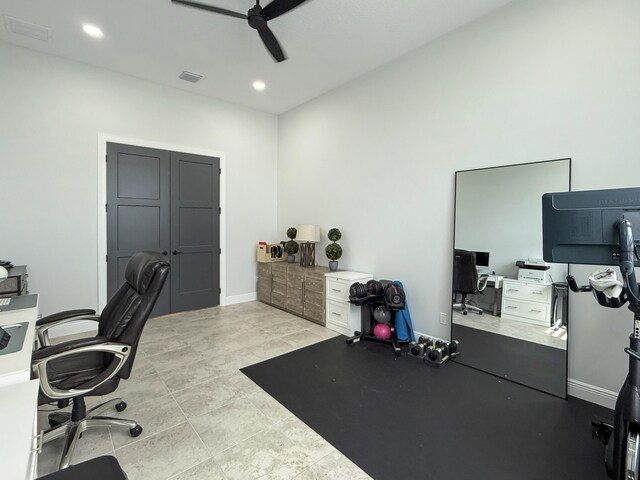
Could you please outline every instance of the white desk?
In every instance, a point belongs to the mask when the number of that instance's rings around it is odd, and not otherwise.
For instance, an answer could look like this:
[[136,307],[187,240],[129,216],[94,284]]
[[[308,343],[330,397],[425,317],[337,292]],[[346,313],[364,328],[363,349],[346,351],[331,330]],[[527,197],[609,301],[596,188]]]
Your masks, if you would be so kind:
[[0,312],[0,327],[23,322],[28,322],[27,331],[22,349],[14,353],[0,355],[0,387],[29,381],[31,377],[31,360],[35,335],[35,324],[37,320],[39,311],[38,306],[37,295],[34,295],[36,299],[36,303],[35,307]]
[[0,355],[0,423],[3,433],[0,437],[0,462],[2,470],[0,474],[1,479],[30,480],[35,479],[37,472],[37,413],[39,380],[31,380],[31,361],[35,335],[35,326],[38,315],[38,298],[35,294],[35,306],[0,312],[0,326],[28,322],[27,329],[21,351]]
[[40,439],[37,430],[37,400],[39,388],[39,380],[33,380],[0,387],[0,424],[3,432],[0,436],[0,457],[1,467],[0,478],[10,480],[31,480],[35,478],[37,473],[37,458]]

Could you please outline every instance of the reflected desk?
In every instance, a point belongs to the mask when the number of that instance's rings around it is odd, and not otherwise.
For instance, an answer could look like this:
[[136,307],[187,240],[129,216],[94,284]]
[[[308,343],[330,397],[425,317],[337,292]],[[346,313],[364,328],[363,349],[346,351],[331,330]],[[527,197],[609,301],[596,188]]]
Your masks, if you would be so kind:
[[[488,276],[487,284],[483,292],[473,296],[469,299],[471,304],[491,313],[492,315],[497,316],[501,315],[502,295],[504,276],[493,274]],[[493,291],[491,295],[488,295],[489,291]]]

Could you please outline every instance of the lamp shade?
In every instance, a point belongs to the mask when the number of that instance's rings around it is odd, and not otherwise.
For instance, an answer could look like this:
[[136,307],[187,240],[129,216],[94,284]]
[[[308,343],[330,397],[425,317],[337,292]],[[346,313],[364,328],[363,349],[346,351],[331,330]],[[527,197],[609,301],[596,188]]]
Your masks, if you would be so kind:
[[320,227],[317,225],[311,225],[303,224],[297,226],[297,234],[295,240],[302,242],[309,242],[316,243],[320,241]]
[[8,279],[8,272],[5,267],[0,266],[0,282],[4,281],[7,277]]

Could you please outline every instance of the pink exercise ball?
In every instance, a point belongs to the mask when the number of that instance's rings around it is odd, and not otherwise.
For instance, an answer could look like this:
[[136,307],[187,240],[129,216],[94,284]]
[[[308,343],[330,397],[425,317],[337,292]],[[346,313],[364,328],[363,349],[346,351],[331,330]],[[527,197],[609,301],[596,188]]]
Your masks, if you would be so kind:
[[374,336],[381,339],[390,339],[391,337],[391,330],[389,326],[387,324],[383,323],[379,323],[374,326],[373,332]]

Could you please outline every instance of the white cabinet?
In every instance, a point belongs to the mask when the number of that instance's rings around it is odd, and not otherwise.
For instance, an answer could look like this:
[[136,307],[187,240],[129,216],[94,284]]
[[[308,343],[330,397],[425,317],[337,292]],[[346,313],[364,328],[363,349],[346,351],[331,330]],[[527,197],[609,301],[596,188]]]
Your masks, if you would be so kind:
[[30,480],[36,478],[37,458],[41,445],[41,436],[37,432],[37,400],[39,388],[38,380],[33,380],[6,386],[0,388],[0,422],[4,434],[0,436],[0,460],[2,472],[1,479]]
[[520,321],[545,326],[550,326],[551,317],[552,285],[534,283],[530,283],[513,279],[504,279],[503,284],[503,290],[501,316],[503,319]]
[[332,330],[343,334],[347,336],[352,336],[356,330],[360,330],[361,324],[360,307],[353,305],[349,303],[349,290],[351,285],[356,282],[365,283],[374,278],[370,274],[346,271],[325,273],[326,289],[326,327]]

